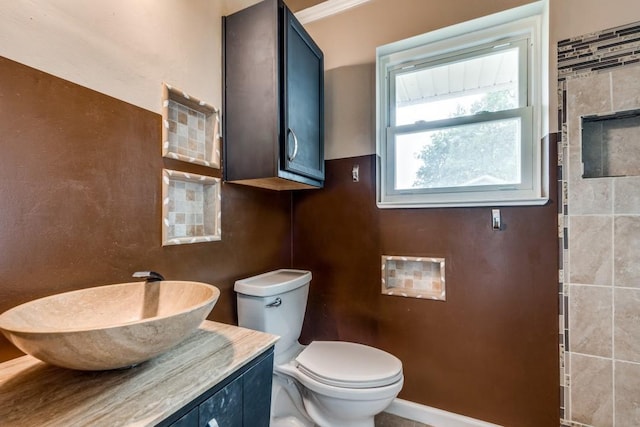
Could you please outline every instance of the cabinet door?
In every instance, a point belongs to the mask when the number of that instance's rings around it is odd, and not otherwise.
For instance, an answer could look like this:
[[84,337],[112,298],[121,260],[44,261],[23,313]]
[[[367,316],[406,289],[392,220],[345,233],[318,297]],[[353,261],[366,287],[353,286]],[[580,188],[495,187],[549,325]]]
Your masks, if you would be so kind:
[[272,353],[247,371],[243,376],[243,387],[244,391],[243,402],[243,409],[244,427],[269,427],[270,423],[271,391],[272,387],[273,365],[273,353]]
[[243,397],[242,382],[242,378],[240,377],[229,384],[199,405],[199,427],[243,427],[242,410],[242,401]]
[[285,6],[284,57],[284,72],[282,116],[284,120],[283,133],[285,131],[282,163],[285,170],[319,180],[324,180],[324,123],[323,54],[291,12]]
[[198,408],[196,407],[176,421],[169,427],[199,427],[198,425],[199,415]]

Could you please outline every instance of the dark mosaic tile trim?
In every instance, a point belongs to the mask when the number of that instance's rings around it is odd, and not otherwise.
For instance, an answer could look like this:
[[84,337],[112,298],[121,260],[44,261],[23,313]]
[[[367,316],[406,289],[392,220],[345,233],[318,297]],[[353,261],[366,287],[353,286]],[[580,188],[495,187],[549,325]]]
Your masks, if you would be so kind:
[[[593,72],[640,62],[640,25],[633,23],[628,25],[622,26],[599,33],[590,34],[563,40],[558,43],[558,76],[562,81],[567,77],[589,72]],[[566,112],[566,106],[561,111]]]
[[559,233],[559,314],[561,321],[559,336],[560,366],[560,427],[580,427],[585,426],[572,420],[569,406],[571,389],[570,374],[565,367],[565,354],[569,352],[569,298],[564,285],[567,281],[563,263],[567,256],[568,244],[568,212],[569,212],[566,176],[563,170],[564,159],[568,142],[567,135],[567,102],[566,79],[610,70],[614,68],[640,63],[640,21],[615,28],[558,41],[558,124],[559,128],[558,145],[558,178],[560,191],[559,200],[562,210],[559,214],[563,216],[563,220],[559,219],[560,226]]

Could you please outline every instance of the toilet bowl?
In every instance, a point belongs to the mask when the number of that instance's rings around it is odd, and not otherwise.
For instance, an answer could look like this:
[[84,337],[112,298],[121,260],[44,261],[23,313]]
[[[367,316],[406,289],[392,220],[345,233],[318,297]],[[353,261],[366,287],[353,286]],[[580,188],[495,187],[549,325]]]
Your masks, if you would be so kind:
[[398,394],[403,384],[402,362],[394,356],[379,349],[356,343],[333,341],[315,341],[306,346],[299,344],[298,339],[301,331],[311,277],[311,272],[300,270],[279,270],[235,282],[234,288],[238,295],[238,317],[240,326],[275,334],[281,337],[276,345],[272,397],[271,427],[374,427],[374,415],[388,407]]

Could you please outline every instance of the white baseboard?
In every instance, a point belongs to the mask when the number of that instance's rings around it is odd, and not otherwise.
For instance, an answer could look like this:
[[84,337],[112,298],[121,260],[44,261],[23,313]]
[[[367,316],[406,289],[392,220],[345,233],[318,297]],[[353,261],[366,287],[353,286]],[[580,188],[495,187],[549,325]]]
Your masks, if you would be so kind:
[[385,411],[391,414],[435,427],[500,427],[498,425],[435,408],[396,398],[392,403]]

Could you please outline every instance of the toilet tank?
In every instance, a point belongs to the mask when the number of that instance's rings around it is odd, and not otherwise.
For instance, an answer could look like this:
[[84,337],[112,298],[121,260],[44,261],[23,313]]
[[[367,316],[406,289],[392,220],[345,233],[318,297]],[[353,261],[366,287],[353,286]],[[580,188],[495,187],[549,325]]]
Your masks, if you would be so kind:
[[276,355],[284,352],[296,344],[300,335],[304,319],[308,294],[309,284],[312,277],[311,272],[302,270],[282,269],[236,281],[234,289],[237,293],[238,322],[241,327],[262,331],[280,336],[280,340],[276,343],[275,350]]

